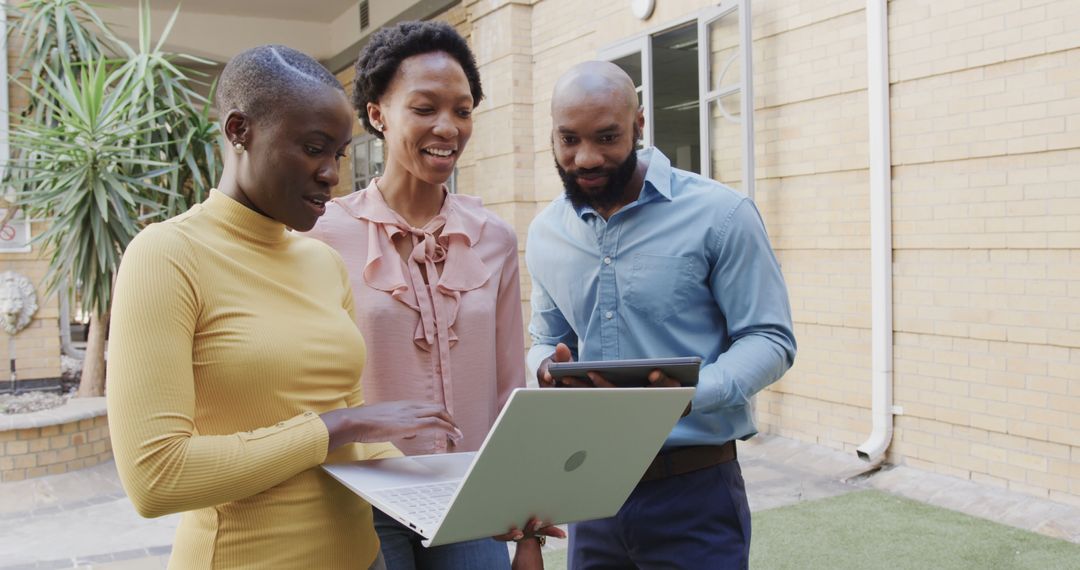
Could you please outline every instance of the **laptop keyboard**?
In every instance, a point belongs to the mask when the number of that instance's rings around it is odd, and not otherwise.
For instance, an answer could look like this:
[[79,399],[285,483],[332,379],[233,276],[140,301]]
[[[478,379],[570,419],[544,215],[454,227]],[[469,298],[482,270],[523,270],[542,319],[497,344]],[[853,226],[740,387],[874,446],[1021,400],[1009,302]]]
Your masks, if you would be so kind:
[[398,507],[408,518],[425,527],[429,527],[439,522],[449,507],[450,501],[458,487],[460,483],[456,481],[379,490],[373,494],[381,500]]

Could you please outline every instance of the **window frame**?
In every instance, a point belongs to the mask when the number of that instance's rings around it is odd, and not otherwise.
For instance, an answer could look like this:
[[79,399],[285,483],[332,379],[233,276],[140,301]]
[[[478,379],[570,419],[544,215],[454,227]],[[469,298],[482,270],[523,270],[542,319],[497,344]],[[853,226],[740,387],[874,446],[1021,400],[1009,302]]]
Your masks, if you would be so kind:
[[[722,0],[717,5],[702,9],[677,19],[670,20],[598,50],[598,59],[614,61],[637,53],[641,54],[641,82],[642,104],[646,112],[643,142],[646,147],[654,146],[655,129],[652,109],[654,99],[652,38],[660,34],[693,23],[697,25],[698,45],[698,97],[701,176],[712,178],[710,105],[719,99],[736,93],[740,93],[741,151],[741,190],[750,197],[754,198],[755,174],[753,123],[753,86],[751,8],[751,0]],[[738,18],[740,79],[736,86],[729,86],[723,89],[713,89],[708,83],[710,77],[709,26],[720,19],[733,16]]]
[[[363,133],[353,137],[350,143],[349,154],[351,165],[351,193],[367,187],[371,180],[380,175],[382,172],[370,174],[371,154],[371,147],[375,141],[381,140],[369,133]],[[358,172],[356,160],[357,156],[356,147],[360,145],[366,145],[366,160],[367,170],[362,174]],[[383,156],[383,163],[385,168],[385,153]],[[359,182],[361,180],[365,181],[361,186]]]

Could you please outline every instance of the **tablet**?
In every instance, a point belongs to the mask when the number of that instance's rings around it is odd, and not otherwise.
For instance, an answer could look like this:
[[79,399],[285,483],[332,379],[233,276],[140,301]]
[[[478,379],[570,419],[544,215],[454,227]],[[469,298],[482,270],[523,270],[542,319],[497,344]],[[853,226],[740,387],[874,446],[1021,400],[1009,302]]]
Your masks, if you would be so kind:
[[547,369],[556,380],[569,376],[587,378],[586,372],[592,371],[603,375],[606,380],[619,387],[641,387],[649,385],[648,376],[652,370],[659,369],[668,376],[679,381],[682,386],[696,386],[701,365],[701,357],[679,357],[671,358],[594,361],[551,363]]

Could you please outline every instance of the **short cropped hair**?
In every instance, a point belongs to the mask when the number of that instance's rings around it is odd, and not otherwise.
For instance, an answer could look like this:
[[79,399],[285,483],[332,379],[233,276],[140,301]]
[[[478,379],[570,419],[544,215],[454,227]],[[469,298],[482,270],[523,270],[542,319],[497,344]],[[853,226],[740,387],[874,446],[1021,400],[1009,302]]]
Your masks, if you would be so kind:
[[326,68],[313,58],[297,50],[281,45],[263,45],[245,51],[230,59],[220,76],[216,94],[216,105],[220,118],[224,120],[228,112],[234,109],[244,112],[253,122],[257,122],[289,103],[312,86],[323,85],[345,92],[343,86]]
[[390,84],[402,61],[416,55],[435,52],[444,52],[452,57],[461,65],[470,87],[474,108],[480,103],[484,96],[475,58],[465,39],[449,24],[439,21],[407,21],[378,30],[361,51],[355,66],[356,70],[353,97],[353,104],[366,130],[377,137],[383,138],[382,133],[371,126],[367,111],[367,103],[378,103]]

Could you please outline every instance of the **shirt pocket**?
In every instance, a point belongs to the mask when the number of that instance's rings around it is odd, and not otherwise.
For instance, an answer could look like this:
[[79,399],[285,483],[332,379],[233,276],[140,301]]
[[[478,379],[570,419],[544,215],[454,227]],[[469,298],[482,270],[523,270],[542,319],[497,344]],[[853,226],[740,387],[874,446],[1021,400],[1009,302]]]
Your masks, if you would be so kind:
[[688,297],[686,291],[691,281],[692,261],[689,257],[637,253],[633,255],[624,301],[629,306],[639,311],[654,321],[662,321],[685,308]]

